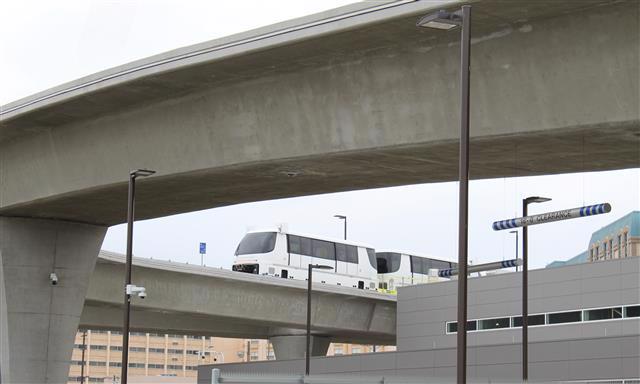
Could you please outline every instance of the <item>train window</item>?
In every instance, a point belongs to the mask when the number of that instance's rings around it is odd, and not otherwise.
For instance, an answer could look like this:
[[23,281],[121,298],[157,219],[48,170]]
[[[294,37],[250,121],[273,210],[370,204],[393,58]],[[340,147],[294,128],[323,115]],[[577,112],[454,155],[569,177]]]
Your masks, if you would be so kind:
[[370,264],[373,268],[377,270],[377,260],[375,250],[370,248],[368,248],[366,249],[368,256],[368,257]]
[[401,254],[397,253],[389,252],[382,252],[376,254],[377,262],[377,267],[378,273],[392,273],[397,272],[400,268],[401,258]]
[[313,257],[323,258],[324,259],[335,260],[336,257],[334,243],[320,240],[312,239],[312,253]]
[[349,245],[346,246],[347,254],[347,260],[348,262],[358,264],[358,254],[357,247]]
[[300,254],[301,248],[300,241],[300,237],[292,235],[287,235],[288,239],[288,251],[289,253],[293,253]]
[[267,253],[273,251],[275,245],[276,237],[276,232],[264,232],[262,233],[250,233],[246,234],[238,246],[236,251],[236,255],[252,254]]
[[338,261],[347,262],[347,255],[346,246],[345,244],[335,243],[336,258]]
[[414,273],[422,274],[423,273],[423,269],[422,258],[414,256],[410,256],[411,262],[411,272]]
[[300,254],[305,255],[311,256],[313,255],[312,250],[312,240],[309,238],[304,237],[300,237]]

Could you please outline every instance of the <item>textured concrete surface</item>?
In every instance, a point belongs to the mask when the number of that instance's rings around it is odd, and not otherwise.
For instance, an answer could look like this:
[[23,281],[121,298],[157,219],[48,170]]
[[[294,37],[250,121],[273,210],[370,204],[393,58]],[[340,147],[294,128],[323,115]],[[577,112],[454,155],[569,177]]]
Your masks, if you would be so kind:
[[[102,227],[49,220],[10,218],[0,218],[0,362],[2,383],[36,384],[49,383],[61,384],[67,382],[69,366],[73,344],[90,278],[106,229]],[[55,287],[50,283],[49,276],[54,271],[60,279]]]
[[[246,274],[225,270],[171,262],[135,258],[132,283],[146,287],[148,296],[143,300],[135,297],[131,319],[132,329],[152,332],[156,331],[227,337],[267,339],[276,336],[298,335],[306,329],[306,282]],[[314,284],[312,300],[312,330],[315,335],[330,337],[333,341],[375,344],[395,344],[396,318],[396,298],[386,294],[318,283]],[[114,329],[122,326],[122,290],[124,271],[124,256],[103,251],[92,276],[81,320],[81,326],[93,329],[104,328]]]
[[[79,88],[41,102],[35,97],[3,107],[0,123],[0,215],[61,218],[90,223],[113,224],[125,221],[127,173],[131,168],[146,167],[159,171],[156,177],[139,181],[137,217],[148,218],[257,200],[423,182],[457,179],[458,91],[458,32],[419,30],[414,26],[417,16],[442,5],[437,2],[418,1],[357,15],[224,47],[229,40],[207,43],[109,71],[114,77],[84,87],[86,79],[70,84]],[[638,1],[509,1],[485,0],[474,3],[472,56],[471,177],[482,178],[616,169],[640,166],[639,62],[640,58],[639,5]],[[155,61],[208,47],[210,52],[151,65]],[[282,29],[272,26],[252,35]],[[336,11],[314,17],[320,21]]]

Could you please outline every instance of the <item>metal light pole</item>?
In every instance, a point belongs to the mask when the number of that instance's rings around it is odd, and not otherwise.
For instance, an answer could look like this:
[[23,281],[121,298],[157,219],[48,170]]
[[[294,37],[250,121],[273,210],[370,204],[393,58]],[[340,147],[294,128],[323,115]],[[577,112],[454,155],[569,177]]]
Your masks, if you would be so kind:
[[[508,232],[514,234],[515,234],[516,239],[515,248],[515,259],[518,260],[518,231],[516,230]],[[518,272],[518,267],[516,264],[516,272]]]
[[130,172],[129,176],[128,197],[127,226],[127,244],[126,253],[125,276],[124,313],[123,336],[123,341],[121,379],[121,384],[127,384],[128,364],[129,331],[130,325],[130,312],[131,296],[127,291],[127,287],[131,285],[132,265],[133,224],[135,213],[135,182],[137,177],[144,177],[152,175],[155,171],[143,169],[139,169]]
[[344,240],[348,239],[347,238],[347,216],[341,215],[334,215],[334,217],[339,219],[344,220]]
[[[522,297],[522,378],[524,382],[528,382],[528,226],[522,226],[523,237],[522,241],[523,253],[522,251],[523,259]],[[552,200],[549,198],[534,196],[523,199],[523,217],[528,216],[528,205],[531,203],[542,203]]]
[[461,26],[461,108],[459,160],[459,224],[458,265],[460,273],[458,279],[457,345],[457,383],[466,383],[467,311],[467,277],[468,249],[468,191],[469,169],[469,122],[470,100],[470,35],[471,5],[464,5],[460,10],[453,13],[443,11],[422,17],[418,22],[416,26],[448,30]]
[[85,363],[86,339],[87,333],[86,328],[84,331],[83,329],[82,342],[82,347],[81,368],[81,384],[84,384],[85,380],[85,373],[84,375],[85,367]]
[[308,264],[308,279],[307,302],[307,314],[306,333],[305,374],[307,376],[309,376],[310,368],[310,360],[311,350],[310,346],[311,328],[311,303],[312,281],[312,273],[313,269],[319,269],[330,270],[334,268],[329,266],[324,265],[312,264]]

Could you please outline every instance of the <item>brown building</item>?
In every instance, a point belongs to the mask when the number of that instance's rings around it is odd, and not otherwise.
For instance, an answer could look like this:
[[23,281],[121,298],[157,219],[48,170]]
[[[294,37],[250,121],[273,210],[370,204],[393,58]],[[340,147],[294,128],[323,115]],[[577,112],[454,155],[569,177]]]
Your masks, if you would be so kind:
[[[144,377],[175,377],[175,383],[195,383],[198,364],[210,364],[268,360],[275,359],[273,347],[267,340],[249,339],[234,339],[199,336],[130,332],[129,364],[129,382],[145,382]],[[118,383],[121,372],[122,346],[122,333],[117,331],[87,330],[86,334],[79,331],[76,336],[69,374],[69,383],[76,383],[81,381],[83,361],[82,352],[85,345],[84,366],[85,383]],[[335,343],[329,347],[328,355],[343,355],[373,352],[373,346]],[[390,351],[396,348],[377,346],[376,351]]]

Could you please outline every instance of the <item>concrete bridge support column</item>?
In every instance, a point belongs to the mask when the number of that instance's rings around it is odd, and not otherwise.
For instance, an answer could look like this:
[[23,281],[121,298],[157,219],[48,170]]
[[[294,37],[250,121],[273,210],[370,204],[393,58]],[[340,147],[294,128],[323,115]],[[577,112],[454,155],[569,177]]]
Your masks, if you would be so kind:
[[[105,227],[51,220],[0,217],[0,382],[4,384],[13,383],[67,383],[70,358],[90,278],[106,231]],[[54,286],[50,279],[51,272],[58,276],[58,283]]]
[[[275,355],[277,360],[282,360],[299,359],[305,357],[306,339],[306,334],[293,334],[295,335],[273,336],[268,339],[273,345]],[[311,335],[311,356],[326,356],[326,355],[331,342],[330,337]]]

